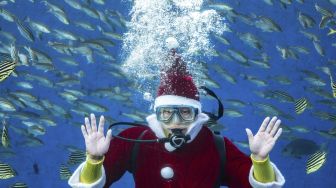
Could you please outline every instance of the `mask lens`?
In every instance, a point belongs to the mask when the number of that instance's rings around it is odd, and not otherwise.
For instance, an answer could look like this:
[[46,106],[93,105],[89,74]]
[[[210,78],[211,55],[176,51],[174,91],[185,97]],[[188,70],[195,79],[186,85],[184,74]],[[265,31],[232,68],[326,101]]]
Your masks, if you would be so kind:
[[171,118],[174,113],[175,109],[174,111],[174,108],[166,107],[161,107],[157,110],[158,112],[158,116],[160,121],[170,121]]
[[185,121],[190,121],[194,120],[195,114],[195,112],[193,108],[191,107],[180,107],[179,110],[180,117]]
[[158,107],[156,111],[157,117],[159,121],[162,121],[166,123],[170,122],[173,118],[174,114],[177,115],[182,122],[189,122],[194,120],[197,114],[197,109],[192,107],[186,106],[167,106],[163,107]]

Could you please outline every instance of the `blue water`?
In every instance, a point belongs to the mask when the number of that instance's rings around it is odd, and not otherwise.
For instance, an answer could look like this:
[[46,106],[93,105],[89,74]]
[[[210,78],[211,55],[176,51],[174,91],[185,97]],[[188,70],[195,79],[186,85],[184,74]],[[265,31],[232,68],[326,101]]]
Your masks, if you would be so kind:
[[[229,83],[209,67],[211,78],[220,84],[220,88],[212,88],[224,102],[228,99],[239,99],[249,105],[238,110],[244,115],[237,118],[225,116],[219,121],[227,128],[220,133],[234,140],[241,141],[247,141],[245,128],[250,128],[255,134],[266,114],[261,115],[255,114],[256,108],[250,104],[257,103],[271,104],[295,118],[291,120],[279,116],[284,124],[290,127],[299,125],[311,130],[307,133],[301,133],[293,130],[289,133],[284,133],[279,139],[270,155],[271,160],[276,164],[286,178],[285,187],[336,187],[333,177],[336,177],[336,158],[335,137],[327,138],[318,134],[313,130],[328,130],[335,127],[335,122],[328,120],[322,120],[311,114],[320,110],[335,115],[335,109],[317,102],[325,98],[304,89],[311,87],[315,87],[303,79],[305,75],[300,70],[309,70],[317,74],[327,83],[322,89],[331,94],[330,77],[317,68],[321,66],[328,66],[334,74],[335,64],[327,64],[328,61],[336,60],[335,48],[331,45],[336,42],[335,35],[327,36],[328,28],[321,29],[317,26],[322,17],[314,8],[315,3],[334,12],[336,7],[328,1],[308,1],[302,4],[295,1],[283,9],[278,1],[272,6],[268,5],[262,1],[249,1],[229,0],[224,3],[228,3],[236,12],[246,15],[268,16],[282,28],[282,32],[263,32],[254,26],[248,25],[238,20],[231,22],[227,21],[232,32],[227,32],[223,35],[232,42],[228,47],[213,39],[216,51],[223,53],[230,48],[241,52],[250,59],[259,59],[261,51],[268,54],[271,69],[264,69],[252,64],[248,68],[240,65],[236,62],[230,62],[219,57],[215,57],[207,61],[208,65],[215,63],[219,64],[238,80],[236,84]],[[133,81],[126,78],[116,78],[107,73],[109,63],[121,66],[121,41],[109,38],[117,45],[113,47],[106,47],[108,53],[116,57],[115,61],[106,60],[94,54],[94,63],[88,63],[82,55],[73,54],[72,58],[78,62],[80,66],[70,66],[61,62],[58,58],[67,56],[55,51],[47,45],[48,41],[72,44],[69,40],[59,40],[52,34],[42,34],[41,40],[34,34],[35,42],[29,42],[19,32],[15,23],[6,21],[0,16],[0,24],[1,30],[11,33],[16,39],[15,45],[21,53],[28,54],[22,47],[27,46],[42,51],[50,56],[55,67],[53,71],[37,70],[34,65],[24,66],[18,66],[15,71],[19,77],[11,76],[4,81],[0,83],[0,97],[7,98],[9,91],[25,90],[15,84],[20,81],[30,82],[35,88],[25,91],[43,100],[47,100],[60,106],[72,116],[67,118],[47,110],[39,111],[28,106],[24,109],[17,107],[17,112],[5,112],[8,126],[23,127],[21,119],[11,118],[11,114],[18,112],[34,112],[41,116],[46,116],[56,122],[57,126],[53,127],[46,127],[46,135],[36,136],[43,141],[43,145],[35,147],[20,146],[25,137],[8,128],[11,144],[10,150],[14,152],[15,156],[9,158],[1,157],[0,161],[9,164],[18,172],[16,177],[0,181],[0,187],[7,187],[16,182],[24,182],[30,187],[67,187],[67,181],[60,179],[59,170],[61,164],[66,164],[70,153],[64,146],[73,146],[85,150],[84,140],[79,127],[85,117],[74,113],[70,110],[78,108],[77,102],[69,103],[58,95],[65,88],[83,91],[87,95],[79,99],[94,102],[108,107],[108,111],[103,113],[92,112],[119,121],[133,121],[120,113],[133,113],[134,109],[150,114],[150,104],[142,99],[141,95],[132,84]],[[16,0],[16,3],[9,3],[1,7],[13,13],[18,19],[23,20],[28,17],[32,20],[47,24],[49,28],[69,31],[85,39],[103,38],[103,34],[96,29],[90,32],[75,26],[72,21],[86,21],[95,26],[100,25],[107,31],[112,31],[99,20],[89,17],[81,11],[75,10],[62,1],[50,0],[49,2],[63,8],[71,22],[68,26],[62,23],[50,13],[40,0],[33,3],[29,1]],[[318,144],[326,144],[327,160],[323,167],[311,174],[306,174],[305,167],[308,156],[304,156],[300,159],[289,156],[285,156],[280,152],[290,142],[284,135],[313,140]],[[285,91],[295,98],[306,97],[311,103],[313,107],[298,116],[294,110],[294,104],[280,102],[274,99],[266,99],[258,96],[253,92],[266,90],[278,90]],[[81,84],[70,85],[62,87],[47,87],[20,77],[20,72],[28,72],[32,75],[37,75],[47,78],[55,84],[61,79],[58,73],[62,71],[68,74],[72,75],[81,70],[86,74],[79,79]],[[90,95],[96,88],[113,88],[120,85],[121,91],[134,93],[128,100],[129,105],[106,97],[100,98]],[[105,5],[101,5],[91,2],[90,7],[100,11],[107,10],[117,10],[129,21],[130,4],[123,1],[106,1]],[[298,53],[299,59],[282,59],[275,46],[303,46],[309,50],[309,54],[302,54]],[[263,47],[261,50],[250,48],[237,37],[236,32],[250,32],[259,38]],[[317,53],[312,42],[301,34],[300,30],[308,31],[317,35],[320,40],[319,44],[325,49],[325,55],[321,56]],[[299,11],[309,15],[315,20],[316,24],[311,28],[304,29],[299,23],[298,18]],[[267,86],[259,87],[240,76],[241,72],[267,81]],[[126,173],[113,187],[133,187],[134,183],[130,174]],[[293,82],[289,85],[282,85],[271,78],[278,75],[286,76]],[[216,109],[216,103],[203,100],[205,110],[211,111]],[[0,34],[1,47],[9,45],[8,41]],[[121,34],[126,32],[126,28],[115,27],[115,32]],[[33,164],[38,163],[39,174],[34,173]],[[248,155],[250,151],[245,148],[239,148]],[[70,170],[74,172],[75,166],[70,166]],[[30,120],[37,122],[38,118]],[[336,100],[330,99],[331,103]]]

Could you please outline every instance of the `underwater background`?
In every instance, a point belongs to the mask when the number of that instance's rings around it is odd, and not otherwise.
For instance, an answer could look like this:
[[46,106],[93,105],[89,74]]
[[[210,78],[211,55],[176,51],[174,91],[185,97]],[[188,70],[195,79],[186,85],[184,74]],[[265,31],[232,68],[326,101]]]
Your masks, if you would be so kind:
[[[16,182],[24,183],[29,187],[68,187],[67,178],[85,158],[85,146],[80,127],[88,114],[93,113],[97,116],[104,115],[106,119],[105,132],[109,124],[120,121],[144,122],[146,116],[152,113],[151,101],[145,100],[143,91],[133,76],[126,73],[122,67],[125,57],[122,57],[123,36],[128,30],[128,22],[131,18],[129,11],[132,7],[132,1],[102,0],[51,0],[47,1],[31,0],[1,0],[0,5],[0,59],[2,64],[11,60],[11,45],[18,51],[19,62],[12,73],[0,82],[0,112],[2,143],[0,147],[0,187],[10,187]],[[193,66],[199,66],[202,74],[194,75],[217,94],[224,105],[224,115],[212,128],[229,138],[244,152],[249,155],[248,143],[245,128],[250,128],[255,135],[265,116],[278,116],[282,121],[283,133],[270,154],[270,158],[278,167],[285,177],[286,181],[285,187],[336,187],[336,149],[335,145],[336,131],[336,87],[334,83],[336,60],[336,0],[228,0],[224,1],[208,1],[204,3],[205,9],[215,9],[224,19],[228,29],[221,35],[210,34],[210,40],[214,48],[209,59],[201,56],[197,59],[202,62]],[[212,97],[201,96],[204,111],[217,113],[217,103]],[[135,187],[131,174],[127,173],[111,187]],[[155,98],[156,79],[144,81],[155,86],[150,92]],[[115,133],[126,127],[118,127]],[[4,136],[5,129],[8,136]]]

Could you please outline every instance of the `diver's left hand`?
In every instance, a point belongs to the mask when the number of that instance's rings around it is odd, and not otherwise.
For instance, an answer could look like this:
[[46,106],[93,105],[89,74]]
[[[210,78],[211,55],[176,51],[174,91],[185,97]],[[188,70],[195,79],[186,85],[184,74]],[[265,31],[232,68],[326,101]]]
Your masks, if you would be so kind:
[[253,135],[250,129],[246,128],[246,132],[248,137],[249,145],[252,154],[255,160],[262,160],[266,159],[266,158],[272,149],[275,144],[276,141],[280,136],[282,132],[282,128],[279,128],[281,121],[281,120],[274,116],[270,121],[270,117],[266,117],[260,127],[256,135]]

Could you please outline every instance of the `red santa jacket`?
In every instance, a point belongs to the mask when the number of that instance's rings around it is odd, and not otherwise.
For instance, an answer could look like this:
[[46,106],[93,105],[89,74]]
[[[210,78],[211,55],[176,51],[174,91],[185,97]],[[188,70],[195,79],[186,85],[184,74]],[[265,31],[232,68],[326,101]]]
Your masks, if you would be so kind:
[[[137,170],[133,175],[136,188],[213,188],[219,174],[220,162],[219,155],[215,145],[212,132],[208,128],[203,127],[195,139],[181,148],[171,152],[167,151],[162,143],[141,143],[136,162]],[[251,159],[240,151],[228,139],[224,137],[226,152],[225,177],[221,177],[221,185],[225,185],[231,188],[247,188],[251,187],[248,178],[250,169],[252,164]],[[121,178],[124,173],[131,170],[131,154],[134,143],[122,140],[114,137],[111,142],[109,150],[105,156],[104,167],[106,175],[106,183],[104,187],[108,187],[114,182]],[[144,130],[149,129],[142,139],[156,139],[155,134],[147,127],[134,127],[126,130],[120,133],[122,137],[137,139]],[[160,172],[163,167],[169,167],[173,170],[174,174],[172,178],[167,180],[162,177]]]

